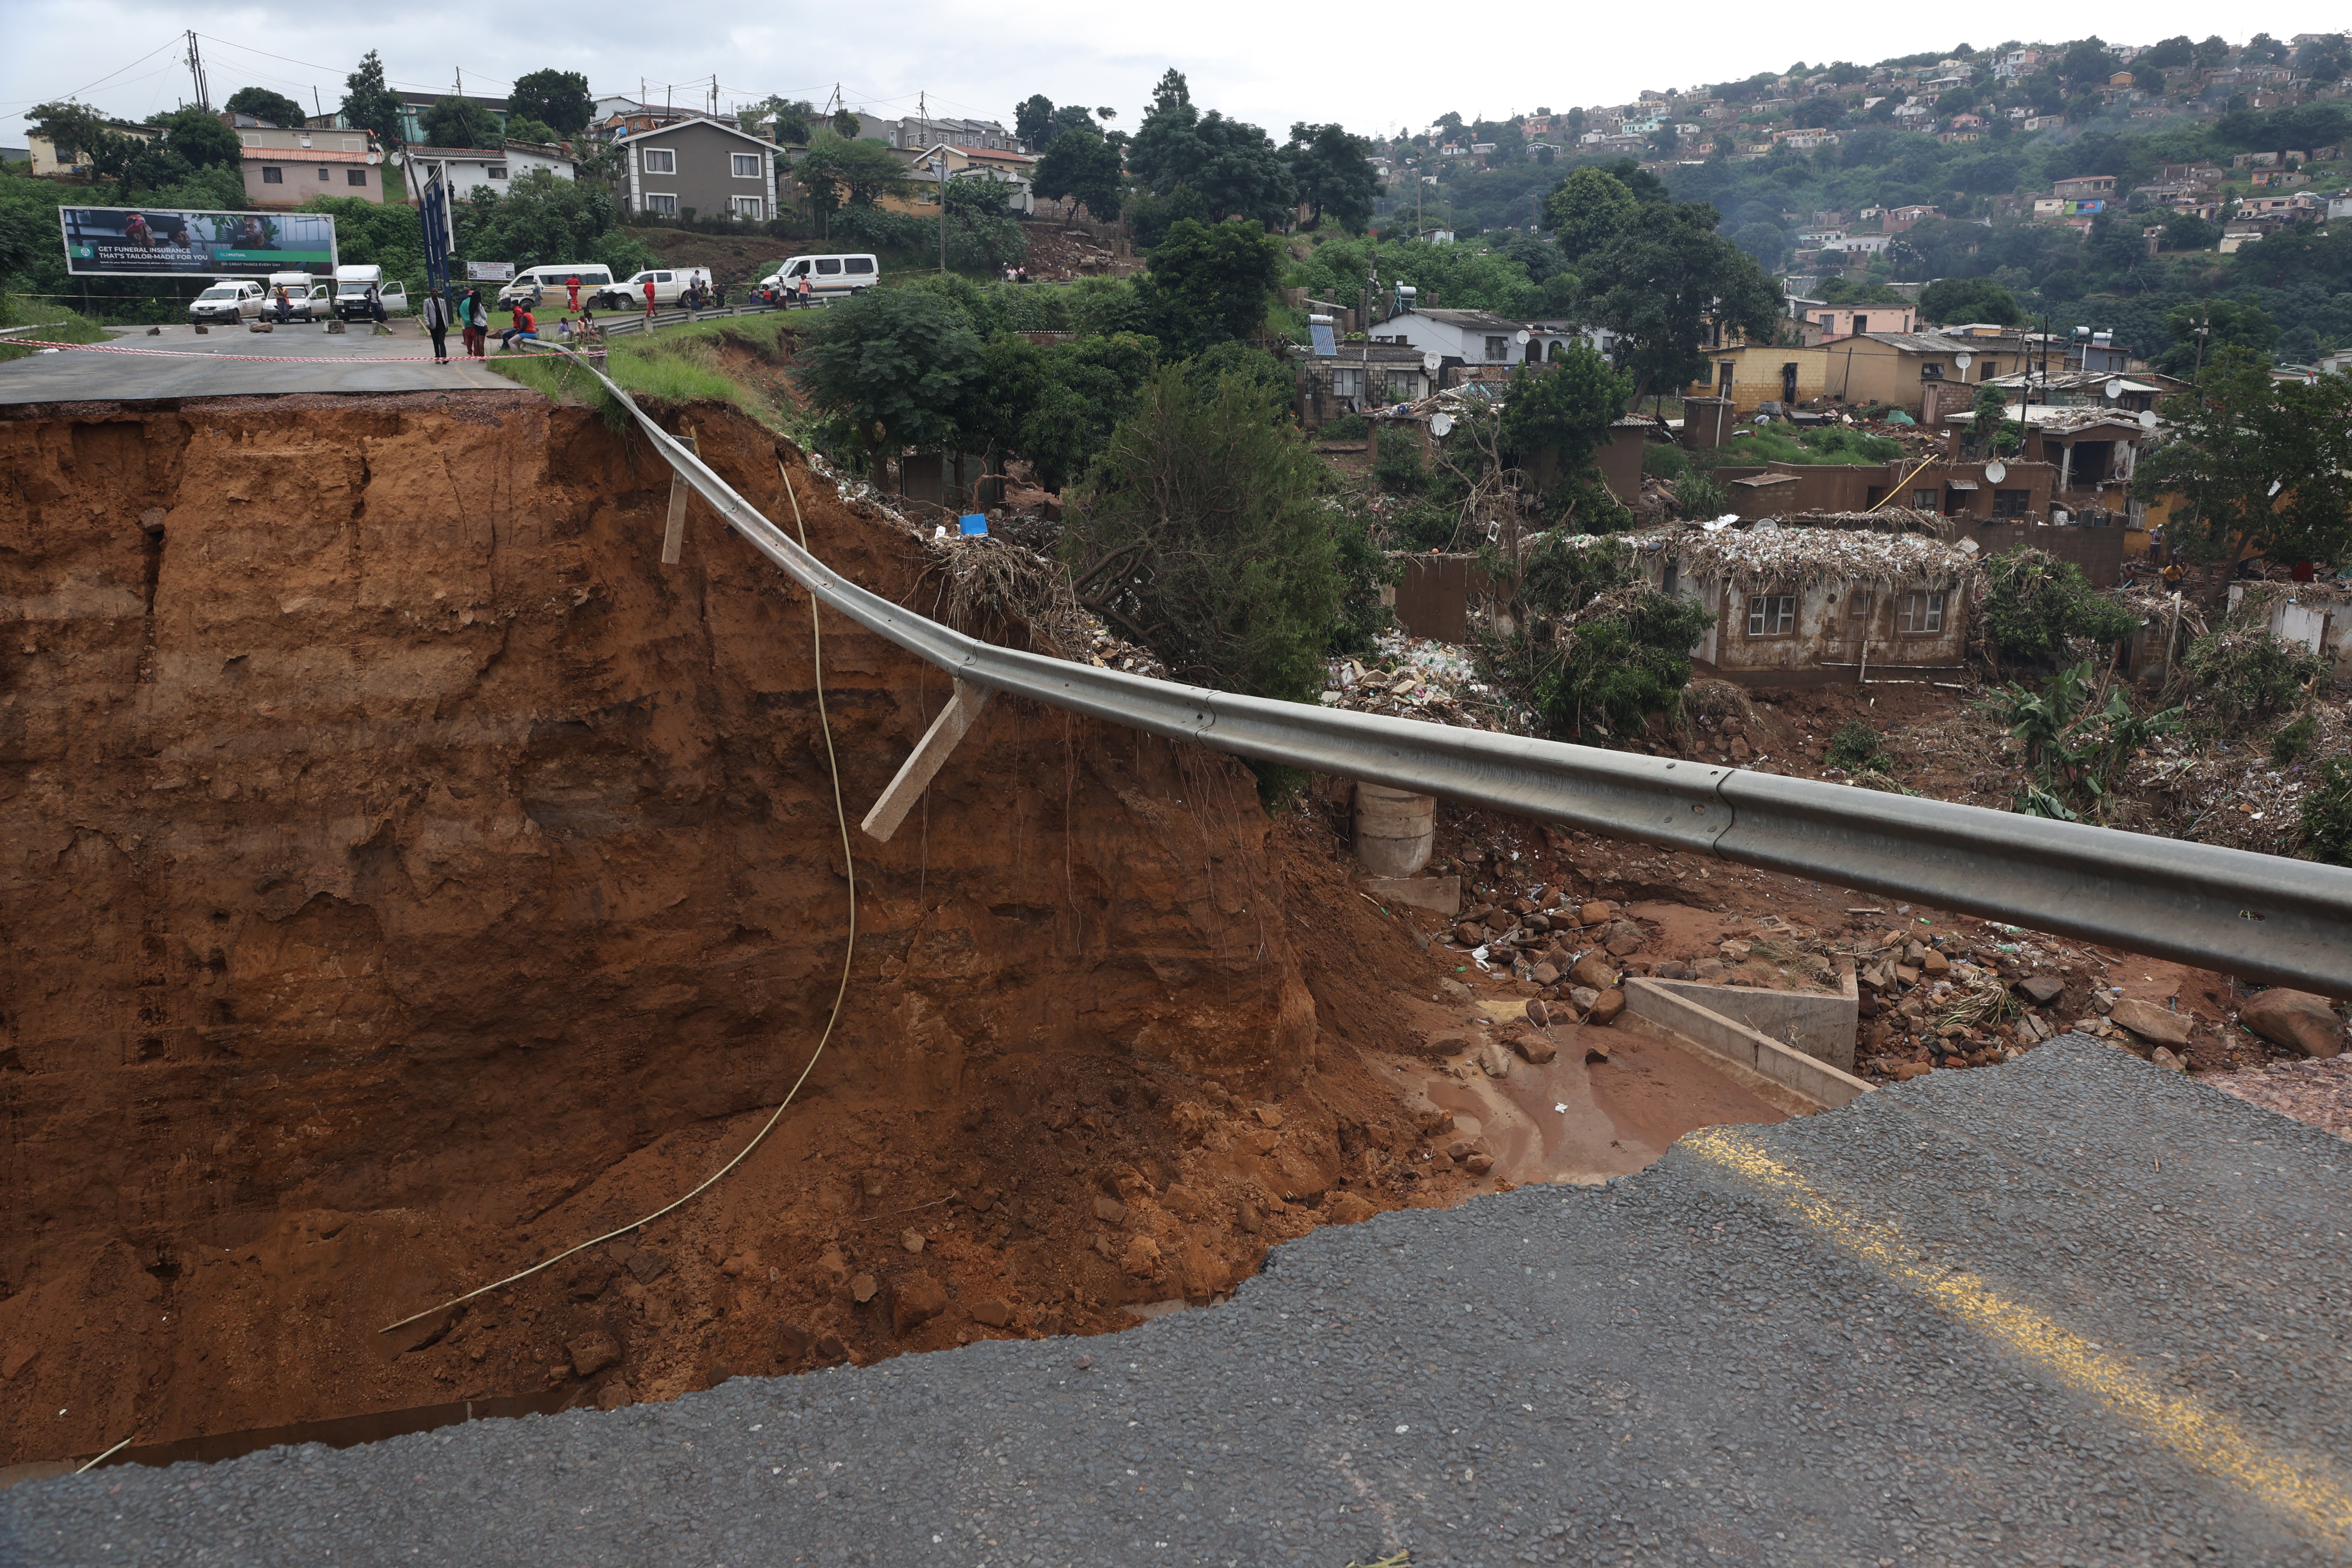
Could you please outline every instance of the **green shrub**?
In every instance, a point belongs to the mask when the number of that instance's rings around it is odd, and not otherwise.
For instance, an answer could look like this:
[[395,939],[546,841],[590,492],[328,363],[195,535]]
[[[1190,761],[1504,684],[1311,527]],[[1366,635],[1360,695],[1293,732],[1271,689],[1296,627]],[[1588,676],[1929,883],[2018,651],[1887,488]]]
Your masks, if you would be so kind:
[[2033,664],[2057,660],[2067,653],[2067,638],[2076,637],[2105,644],[2119,643],[2137,630],[2138,617],[2118,601],[2095,594],[2077,566],[2057,561],[2045,552],[2019,545],[1994,557],[1986,564],[1980,623],[1999,658]]
[[2272,739],[2272,755],[2275,763],[2282,767],[2289,766],[2299,761],[2307,751],[2316,735],[2317,722],[2315,716],[2306,712],[2276,732]]
[[1675,508],[1682,518],[1691,520],[1706,520],[1723,515],[1727,506],[1726,490],[1706,474],[1694,471],[1675,482],[1673,488]]
[[2304,800],[2300,815],[2304,851],[2312,858],[2333,865],[2352,866],[2352,764],[2342,758],[2329,758],[2323,765],[2321,784]]
[[2226,626],[2192,641],[2180,664],[2206,699],[2209,718],[2224,731],[2239,731],[2262,726],[2294,709],[2322,668],[2321,661],[2300,644],[2274,638],[2266,629]]
[[1883,735],[1858,720],[1849,721],[1837,731],[1827,749],[1826,759],[1830,765],[1852,773],[1887,772],[1893,760],[1885,746]]
[[1363,415],[1349,413],[1327,421],[1316,432],[1319,439],[1334,441],[1361,440],[1368,437],[1371,429],[1370,421]]
[[1408,498],[1420,496],[1427,484],[1427,472],[1422,458],[1419,440],[1406,432],[1383,429],[1377,433],[1372,476],[1376,488],[1384,494]]
[[1714,618],[1697,601],[1644,590],[1621,613],[1593,616],[1576,625],[1559,668],[1538,683],[1536,700],[1555,732],[1573,733],[1591,719],[1603,719],[1617,735],[1635,733],[1651,713],[1672,713],[1690,677],[1692,651]]

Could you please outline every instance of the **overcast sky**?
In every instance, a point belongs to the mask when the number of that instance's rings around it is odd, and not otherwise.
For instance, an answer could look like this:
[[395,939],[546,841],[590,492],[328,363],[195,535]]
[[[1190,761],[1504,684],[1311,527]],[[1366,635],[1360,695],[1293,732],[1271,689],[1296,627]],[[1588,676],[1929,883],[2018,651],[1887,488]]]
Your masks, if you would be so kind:
[[[1469,117],[1627,100],[1643,89],[1683,87],[1837,58],[1864,62],[1969,42],[1981,48],[2029,32],[2029,19],[1953,37],[1923,9],[1834,4],[1794,12],[1758,3],[1574,8],[1504,0],[1475,7],[1346,9],[1202,0],[1178,5],[1038,1],[982,9],[922,1],[887,7],[625,5],[598,0],[555,5],[436,7],[222,3],[196,9],[130,0],[10,0],[5,68],[0,66],[0,140],[21,145],[26,107],[69,95],[128,120],[172,110],[192,94],[183,30],[195,17],[214,100],[253,84],[334,107],[351,66],[370,47],[380,51],[395,87],[447,91],[462,68],[468,89],[498,94],[513,76],[549,66],[584,72],[595,92],[673,92],[678,103],[704,103],[716,71],[721,110],[773,93],[824,101],[837,82],[850,105],[891,117],[912,111],[926,90],[933,111],[1010,121],[1013,104],[1032,93],[1118,110],[1118,125],[1133,128],[1159,75],[1171,64],[1187,73],[1195,102],[1263,125],[1280,142],[1294,121],[1339,121],[1361,133],[1423,126],[1450,109]],[[2156,0],[2113,14],[2108,43],[2150,43],[2177,32],[2200,37],[2216,29],[2216,7]],[[2279,37],[2342,27],[2341,6],[2300,1],[2233,15],[2221,28],[2234,43],[2265,28]]]

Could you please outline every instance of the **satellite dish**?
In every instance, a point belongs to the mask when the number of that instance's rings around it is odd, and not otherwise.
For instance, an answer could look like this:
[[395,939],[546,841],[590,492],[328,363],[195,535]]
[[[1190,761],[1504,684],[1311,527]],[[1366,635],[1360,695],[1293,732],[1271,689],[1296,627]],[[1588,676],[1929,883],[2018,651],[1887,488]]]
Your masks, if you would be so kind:
[[2111,400],[2120,398],[2125,389],[2124,382],[2119,378],[2111,378],[2105,384],[2104,391],[2106,397]]
[[1964,352],[1955,355],[1954,363],[1957,369],[1964,373],[1973,364],[1973,355]]
[[1532,333],[1527,330],[1522,329],[1516,333],[1516,342],[1522,346],[1531,342]]
[[1443,355],[1436,351],[1433,350],[1424,353],[1421,359],[1424,370],[1431,373],[1436,373],[1443,365]]
[[1998,485],[2006,479],[2008,471],[2005,465],[1997,460],[1987,464],[1985,470],[1985,478],[1989,482]]
[[2138,415],[2138,422],[2143,427],[2153,429],[2158,422],[2158,416],[2153,409],[2140,411]]
[[1454,420],[1450,415],[1439,412],[1431,418],[1430,427],[1432,435],[1442,438],[1450,433],[1454,426]]

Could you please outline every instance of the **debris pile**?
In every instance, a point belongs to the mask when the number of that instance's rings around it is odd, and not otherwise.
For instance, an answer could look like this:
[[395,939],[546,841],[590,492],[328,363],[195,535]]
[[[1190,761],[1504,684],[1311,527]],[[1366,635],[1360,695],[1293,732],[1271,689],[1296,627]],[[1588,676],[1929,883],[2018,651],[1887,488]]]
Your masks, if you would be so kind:
[[1329,660],[1320,700],[1324,706],[1503,733],[1537,733],[1537,715],[1512,702],[1504,691],[1478,679],[1473,661],[1465,648],[1394,631],[1380,633],[1370,655]]

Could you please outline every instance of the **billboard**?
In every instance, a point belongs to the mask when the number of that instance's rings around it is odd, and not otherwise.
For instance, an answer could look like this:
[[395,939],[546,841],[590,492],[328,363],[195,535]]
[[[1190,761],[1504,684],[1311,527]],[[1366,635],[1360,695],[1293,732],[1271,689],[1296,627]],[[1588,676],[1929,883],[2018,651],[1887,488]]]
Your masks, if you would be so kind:
[[338,258],[333,216],[323,213],[247,213],[154,208],[61,207],[59,211],[68,273],[95,276],[210,276],[299,270],[331,276]]

